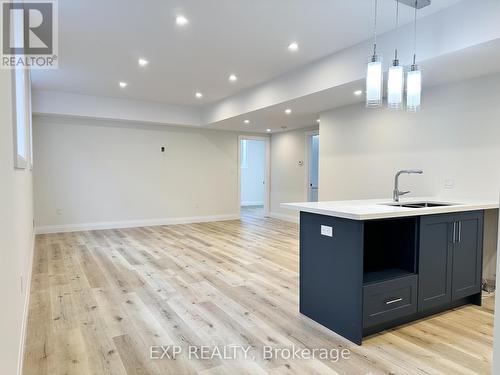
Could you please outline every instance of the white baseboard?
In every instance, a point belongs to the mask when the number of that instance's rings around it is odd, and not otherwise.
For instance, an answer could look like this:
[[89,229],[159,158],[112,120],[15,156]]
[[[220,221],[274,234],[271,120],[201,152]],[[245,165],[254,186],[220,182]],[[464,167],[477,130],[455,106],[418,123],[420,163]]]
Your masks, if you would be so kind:
[[264,206],[264,202],[258,201],[243,201],[242,203],[241,201],[241,206]]
[[280,213],[274,212],[270,212],[269,215],[270,217],[278,219],[295,223],[299,223],[299,217],[297,214],[296,216],[292,215],[288,215]]
[[23,315],[21,331],[21,340],[19,350],[19,354],[17,375],[22,375],[23,371],[25,347],[26,341],[28,320],[29,314],[29,306],[31,290],[31,285],[33,270],[33,265],[35,246],[35,233],[33,233],[33,237],[32,241],[31,252],[29,259],[29,263],[26,277],[25,282],[25,299],[23,309]]
[[95,230],[117,229],[154,226],[198,223],[205,222],[235,220],[241,217],[237,214],[229,214],[227,215],[216,215],[176,218],[154,219],[127,221],[105,222],[59,225],[52,225],[36,227],[35,232],[37,234],[62,233]]

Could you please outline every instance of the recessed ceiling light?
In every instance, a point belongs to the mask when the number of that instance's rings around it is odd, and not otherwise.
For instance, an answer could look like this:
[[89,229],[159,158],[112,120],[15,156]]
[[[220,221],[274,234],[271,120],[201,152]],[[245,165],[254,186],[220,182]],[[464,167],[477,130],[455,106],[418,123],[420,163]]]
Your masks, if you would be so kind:
[[354,95],[358,96],[362,95],[363,91],[361,90],[356,90],[355,92],[354,90]]
[[250,120],[246,119],[244,121],[245,124],[250,124]]
[[293,42],[289,44],[288,47],[289,50],[294,52],[298,50],[299,47],[297,42]]
[[203,97],[203,94],[200,92],[196,92],[195,94],[196,98],[198,98],[199,99]]
[[290,114],[292,113],[292,110],[288,108],[288,109],[285,110],[285,113],[289,115]]
[[119,86],[122,88],[128,87],[126,86],[129,85],[125,82],[119,82]]
[[149,61],[143,58],[141,58],[138,60],[138,64],[142,67],[147,66],[149,63]]
[[238,78],[235,74],[231,74],[229,77],[229,81],[234,82],[235,82],[239,79]]
[[267,132],[271,132],[271,129],[266,129]]
[[177,15],[175,19],[176,24],[180,26],[183,26],[189,23],[189,21],[186,17],[182,15]]
[[318,123],[322,122],[321,121],[319,118],[315,121]]

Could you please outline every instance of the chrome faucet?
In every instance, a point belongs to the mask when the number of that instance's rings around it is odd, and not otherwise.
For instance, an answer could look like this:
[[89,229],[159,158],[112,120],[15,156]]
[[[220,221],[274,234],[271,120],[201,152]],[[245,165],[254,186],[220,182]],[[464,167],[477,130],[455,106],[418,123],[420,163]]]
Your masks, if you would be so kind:
[[393,197],[394,202],[399,202],[400,195],[401,196],[410,193],[410,191],[400,191],[399,188],[399,176],[402,174],[421,174],[424,172],[421,170],[401,170],[396,173],[394,186]]

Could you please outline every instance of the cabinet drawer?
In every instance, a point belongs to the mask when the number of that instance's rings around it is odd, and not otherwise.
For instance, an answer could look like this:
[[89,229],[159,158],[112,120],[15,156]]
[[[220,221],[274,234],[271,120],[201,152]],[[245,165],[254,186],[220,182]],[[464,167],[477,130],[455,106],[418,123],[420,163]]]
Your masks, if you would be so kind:
[[417,274],[367,285],[363,286],[363,325],[365,328],[386,322],[412,314],[417,312]]

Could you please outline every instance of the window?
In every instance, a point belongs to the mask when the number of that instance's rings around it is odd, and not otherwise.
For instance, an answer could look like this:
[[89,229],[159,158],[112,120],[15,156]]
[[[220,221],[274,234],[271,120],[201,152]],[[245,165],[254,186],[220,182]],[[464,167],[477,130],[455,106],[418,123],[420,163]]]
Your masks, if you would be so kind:
[[26,130],[25,114],[23,109],[24,101],[24,74],[22,69],[15,69],[15,107],[15,124],[16,154],[17,158],[16,165],[17,168],[25,168],[27,159]]
[[[30,71],[21,67],[14,70],[12,76],[13,95],[12,96],[14,136],[14,167],[20,169],[25,169],[28,165],[32,168],[31,129],[31,94]],[[11,23],[12,34],[17,45],[24,45],[23,40],[24,36],[23,23],[23,16],[24,12],[14,12],[14,16]]]
[[16,69],[13,74],[14,82],[14,104],[13,108],[14,112],[14,123],[15,168],[23,169],[28,166],[28,161],[32,167],[31,136],[31,106],[30,83],[30,79],[29,70],[23,69]]
[[29,154],[29,166],[31,170],[34,164],[33,163],[33,143],[32,114],[32,108],[31,85],[31,71],[26,69],[26,80],[25,84],[26,90],[26,110],[27,116],[28,138],[28,142],[29,146],[28,150]]

